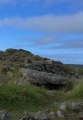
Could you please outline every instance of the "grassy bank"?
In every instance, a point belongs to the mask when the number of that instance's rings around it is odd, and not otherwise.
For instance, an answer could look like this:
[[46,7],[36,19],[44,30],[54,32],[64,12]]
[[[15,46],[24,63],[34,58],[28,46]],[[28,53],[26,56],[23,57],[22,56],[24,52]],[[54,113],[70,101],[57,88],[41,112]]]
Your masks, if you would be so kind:
[[[46,108],[47,106],[48,104],[48,106],[55,100],[57,100],[58,101],[62,93],[63,92],[56,91],[58,92],[52,91],[51,92],[45,89],[46,88],[41,88],[33,86],[23,85],[18,85],[15,83],[9,82],[11,83],[9,83],[5,85],[0,87],[0,108],[7,108],[11,110],[11,109],[15,110],[22,109],[27,109],[27,108],[31,111],[36,111],[40,109]],[[56,94],[56,98],[55,96]]]
[[83,81],[80,82],[80,83],[75,86],[74,87],[68,94],[68,96],[67,94],[68,99],[79,100],[83,101]]
[[[10,82],[4,85],[0,86],[0,109],[6,109],[6,110],[11,112],[12,115],[13,113],[14,119],[17,119],[17,116],[21,116],[21,115],[25,109],[26,110],[27,110],[34,113],[38,111],[42,111],[40,110],[46,111],[44,110],[52,108],[56,110],[54,111],[57,111],[61,103],[65,102],[70,103],[73,101],[77,102],[79,101],[83,101],[83,82],[77,83],[79,84],[74,85],[74,83],[69,84],[65,89],[55,90],[51,90],[51,91],[46,89],[43,87],[30,86],[25,84],[26,85],[19,85],[13,82]],[[70,90],[70,91],[67,90],[71,89]],[[72,115],[72,110],[71,113]]]

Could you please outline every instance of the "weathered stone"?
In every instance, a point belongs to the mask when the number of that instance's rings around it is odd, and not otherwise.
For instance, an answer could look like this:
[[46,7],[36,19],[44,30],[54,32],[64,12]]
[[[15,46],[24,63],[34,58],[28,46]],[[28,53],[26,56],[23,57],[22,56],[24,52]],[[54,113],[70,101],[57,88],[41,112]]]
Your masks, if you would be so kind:
[[48,116],[49,116],[49,120],[56,120],[56,116],[54,111],[51,111]]
[[83,110],[83,103],[78,103],[72,102],[72,108],[73,110],[78,112],[82,110]]
[[67,109],[66,103],[64,103],[60,106],[60,110],[64,111],[68,110]]
[[57,85],[64,85],[68,84],[69,81],[68,78],[65,77],[60,75],[50,73],[42,72],[35,70],[28,69],[24,68],[21,68],[20,71],[21,74],[26,77],[26,81],[30,83],[30,84],[43,85],[47,85],[49,88],[50,85],[54,85],[52,86]]
[[52,60],[47,60],[45,61],[49,64],[52,64]]
[[61,118],[64,118],[65,117],[63,112],[60,110],[57,111],[57,116]]
[[0,120],[11,120],[7,112],[7,111],[2,110],[1,112],[0,110]]
[[74,77],[78,79],[79,78],[79,74],[77,72],[76,74],[75,72]]
[[[29,69],[41,71],[42,73],[42,71],[44,72],[55,73],[53,74],[61,73],[59,74],[65,73],[69,70],[65,69],[64,65],[60,62],[58,61],[49,60],[43,61],[45,60],[41,61],[33,61],[33,62],[29,64],[25,64],[24,67]],[[64,71],[65,71],[65,72],[64,73]]]
[[52,110],[49,114],[50,116],[54,116],[55,114]]
[[8,76],[12,77],[13,75],[13,73],[9,71],[7,73]]
[[23,115],[19,120],[34,120],[34,118],[30,116],[28,112],[26,110]]
[[37,113],[36,114],[34,118],[37,120],[48,120],[48,118],[46,114],[41,111],[40,111]]

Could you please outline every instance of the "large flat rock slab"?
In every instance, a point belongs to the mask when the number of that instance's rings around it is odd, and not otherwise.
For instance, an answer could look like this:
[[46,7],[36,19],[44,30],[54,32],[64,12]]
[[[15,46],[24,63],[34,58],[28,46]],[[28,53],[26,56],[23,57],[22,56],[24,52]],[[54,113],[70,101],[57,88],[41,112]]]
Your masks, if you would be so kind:
[[31,84],[42,84],[40,85],[44,84],[43,85],[48,83],[53,84],[65,85],[69,83],[69,79],[68,78],[61,75],[54,74],[45,72],[37,71],[38,70],[33,70],[25,68],[21,68],[20,70],[20,74],[25,78],[26,78],[27,81]]

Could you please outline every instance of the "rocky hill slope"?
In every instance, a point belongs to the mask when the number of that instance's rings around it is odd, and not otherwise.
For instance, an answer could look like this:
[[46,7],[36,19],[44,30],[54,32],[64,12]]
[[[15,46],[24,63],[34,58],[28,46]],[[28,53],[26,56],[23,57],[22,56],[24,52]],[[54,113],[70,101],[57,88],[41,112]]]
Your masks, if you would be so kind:
[[[31,52],[23,50],[24,49],[11,49],[13,48],[9,49],[11,48],[7,49],[6,51],[0,51],[0,65],[4,65],[3,66],[12,64],[13,65],[19,67],[23,66],[36,70],[46,72],[50,72],[56,74],[54,73],[63,74],[71,74],[72,71],[69,71],[69,69],[67,69],[66,65],[62,65],[64,64],[59,61],[56,61],[45,58],[43,58],[37,55],[33,55]],[[10,67],[9,65],[8,67]]]
[[[5,51],[0,51],[0,76],[3,81],[4,77],[5,74],[5,80],[7,83],[12,76],[12,80],[18,81],[20,84],[27,83],[31,85],[32,84],[34,84],[38,86],[42,86],[43,85],[50,89],[56,89],[61,86],[67,85],[69,81],[69,77],[72,75],[75,75],[75,71],[71,68],[65,65],[59,61],[56,61],[45,58],[43,58],[37,55],[33,55],[31,52],[23,50],[24,49],[8,49]],[[2,84],[2,81],[1,82]]]

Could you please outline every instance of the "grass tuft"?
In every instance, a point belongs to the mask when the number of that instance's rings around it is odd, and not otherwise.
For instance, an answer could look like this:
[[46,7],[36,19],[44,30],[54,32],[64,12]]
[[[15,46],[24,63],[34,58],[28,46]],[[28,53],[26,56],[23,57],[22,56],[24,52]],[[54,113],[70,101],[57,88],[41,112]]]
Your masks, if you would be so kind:
[[68,94],[68,98],[71,99],[75,99],[73,100],[77,99],[76,100],[78,99],[79,100],[83,100],[83,81],[82,81],[74,87]]

